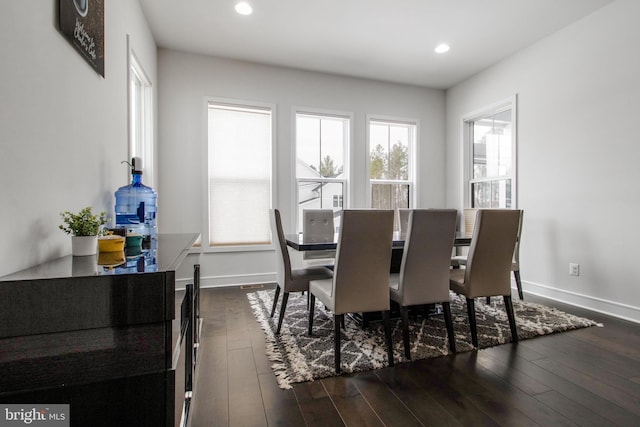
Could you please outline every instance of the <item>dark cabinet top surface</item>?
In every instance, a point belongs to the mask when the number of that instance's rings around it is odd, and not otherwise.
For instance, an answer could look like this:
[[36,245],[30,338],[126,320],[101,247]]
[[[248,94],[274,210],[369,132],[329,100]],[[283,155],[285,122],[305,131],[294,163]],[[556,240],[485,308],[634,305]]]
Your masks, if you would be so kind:
[[96,255],[76,257],[70,255],[55,259],[35,266],[0,278],[0,282],[5,281],[14,281],[44,279],[59,279],[63,278],[97,276],[135,274],[149,272],[158,272],[175,271],[199,236],[199,233],[185,233],[183,234],[159,234],[151,248],[135,256],[125,256],[120,253],[101,253]]

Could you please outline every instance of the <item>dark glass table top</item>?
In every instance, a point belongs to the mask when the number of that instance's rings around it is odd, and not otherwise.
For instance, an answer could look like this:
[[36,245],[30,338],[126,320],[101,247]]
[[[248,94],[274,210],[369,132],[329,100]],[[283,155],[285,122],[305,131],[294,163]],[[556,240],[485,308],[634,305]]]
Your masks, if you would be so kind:
[[0,281],[11,281],[93,276],[135,274],[149,272],[159,272],[174,271],[182,261],[199,236],[199,233],[186,233],[182,234],[159,234],[156,241],[152,241],[150,249],[143,249],[139,255],[127,256],[122,252],[118,253],[100,253],[95,255],[75,257],[70,255],[55,259],[6,276],[0,277]]
[[[338,234],[334,234],[333,239],[325,239],[324,241],[316,239],[316,241],[305,241],[302,234],[289,234],[285,235],[285,238],[287,245],[299,251],[326,250],[337,249]],[[406,237],[404,233],[394,232],[393,239],[393,249],[399,249],[403,248]],[[454,246],[469,246],[471,242],[471,238],[463,235],[455,235]]]

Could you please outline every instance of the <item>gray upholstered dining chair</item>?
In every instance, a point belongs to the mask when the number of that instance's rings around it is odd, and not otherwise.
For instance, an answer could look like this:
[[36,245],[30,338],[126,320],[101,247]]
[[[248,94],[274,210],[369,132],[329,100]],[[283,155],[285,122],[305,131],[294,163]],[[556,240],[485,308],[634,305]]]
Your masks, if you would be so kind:
[[518,293],[520,300],[524,299],[521,280],[520,272],[519,251],[522,233],[523,219],[524,211],[520,209],[520,215],[518,229],[517,238],[516,242],[512,261],[511,270],[513,273],[517,288]]
[[[521,239],[524,210],[519,210],[520,214],[516,244],[514,250],[511,268],[516,283],[518,294],[520,300],[524,299],[520,274],[519,251]],[[465,209],[465,234],[467,234],[470,229],[472,232],[475,222],[475,216],[478,209]],[[452,256],[451,265],[455,268],[466,265],[467,259],[467,255],[458,255],[453,257]],[[467,211],[472,212],[473,220],[467,219]]]
[[316,297],[334,314],[334,344],[336,373],[341,373],[340,356],[340,325],[344,323],[344,314],[348,313],[382,311],[383,315],[387,352],[390,366],[394,365],[390,319],[389,272],[392,248],[394,214],[392,210],[344,210],[338,243],[333,277],[329,279],[312,280],[309,286],[310,298],[309,321],[309,335],[312,335],[314,308]]
[[[478,208],[463,208],[463,214],[464,236],[467,237],[472,237],[476,219]],[[451,258],[451,266],[454,268],[458,268],[461,266],[466,264],[467,255],[456,255]]]
[[399,208],[398,211],[399,226],[399,230],[401,234],[405,234],[407,232],[408,228],[409,217],[411,210],[412,209],[404,208]]
[[518,342],[518,338],[511,296],[510,275],[513,255],[517,237],[520,214],[519,210],[491,209],[482,209],[478,212],[465,269],[450,269],[450,289],[455,292],[466,297],[467,307],[473,345],[477,348],[478,342],[474,298],[480,297],[503,296],[513,341]]
[[455,237],[457,217],[457,211],[453,209],[435,209],[423,210],[411,210],[408,222],[408,229],[405,241],[401,265],[399,273],[390,274],[390,299],[398,303],[401,311],[405,358],[410,359],[410,346],[408,316],[408,308],[411,306],[440,303],[443,308],[450,349],[455,352],[455,342],[449,300],[449,283],[450,257]]
[[282,289],[283,293],[276,334],[280,333],[288,298],[290,292],[300,292],[309,290],[309,281],[316,279],[326,279],[332,277],[332,271],[324,267],[317,267],[297,269],[292,269],[291,262],[284,235],[280,213],[277,209],[270,210],[270,219],[272,234],[272,238],[276,250],[277,280],[273,304],[270,316],[274,316],[279,295]]
[[[303,209],[303,240],[306,242],[333,242],[335,232],[334,217],[334,211],[330,209]],[[333,265],[335,256],[335,250],[319,250],[315,251],[303,251],[302,257],[306,266],[321,265]]]

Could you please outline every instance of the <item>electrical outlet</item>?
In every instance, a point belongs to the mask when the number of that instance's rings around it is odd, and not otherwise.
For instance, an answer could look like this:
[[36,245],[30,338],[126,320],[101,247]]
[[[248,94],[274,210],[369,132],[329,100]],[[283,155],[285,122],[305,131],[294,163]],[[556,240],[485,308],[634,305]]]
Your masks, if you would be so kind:
[[580,274],[580,265],[576,263],[570,263],[569,266],[569,274],[573,276],[579,276]]

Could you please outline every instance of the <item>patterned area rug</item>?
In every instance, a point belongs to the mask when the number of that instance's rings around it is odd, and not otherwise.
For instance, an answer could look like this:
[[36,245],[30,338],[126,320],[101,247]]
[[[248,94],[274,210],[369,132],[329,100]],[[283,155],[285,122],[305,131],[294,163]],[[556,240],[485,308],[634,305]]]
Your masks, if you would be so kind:
[[[275,290],[264,290],[247,294],[255,316],[265,333],[266,351],[280,387],[291,388],[291,384],[318,379],[335,375],[333,343],[333,316],[317,301],[314,313],[313,336],[307,336],[308,321],[307,296],[299,293],[290,294],[280,336],[275,335],[280,304],[273,318],[269,317]],[[347,317],[341,337],[342,372],[348,373],[388,367],[382,322],[371,322],[364,329]],[[599,325],[594,321],[568,314],[553,308],[514,299],[513,303],[520,340],[558,332]],[[442,315],[433,315],[426,317],[421,315],[410,318],[411,348],[412,361],[449,354],[445,323]],[[484,348],[510,342],[511,336],[502,298],[494,297],[489,305],[482,297],[476,300],[476,310],[479,346]],[[457,352],[466,352],[472,349],[465,299],[451,292],[451,306]],[[400,320],[392,321],[393,329],[394,357],[397,364],[405,361]]]

